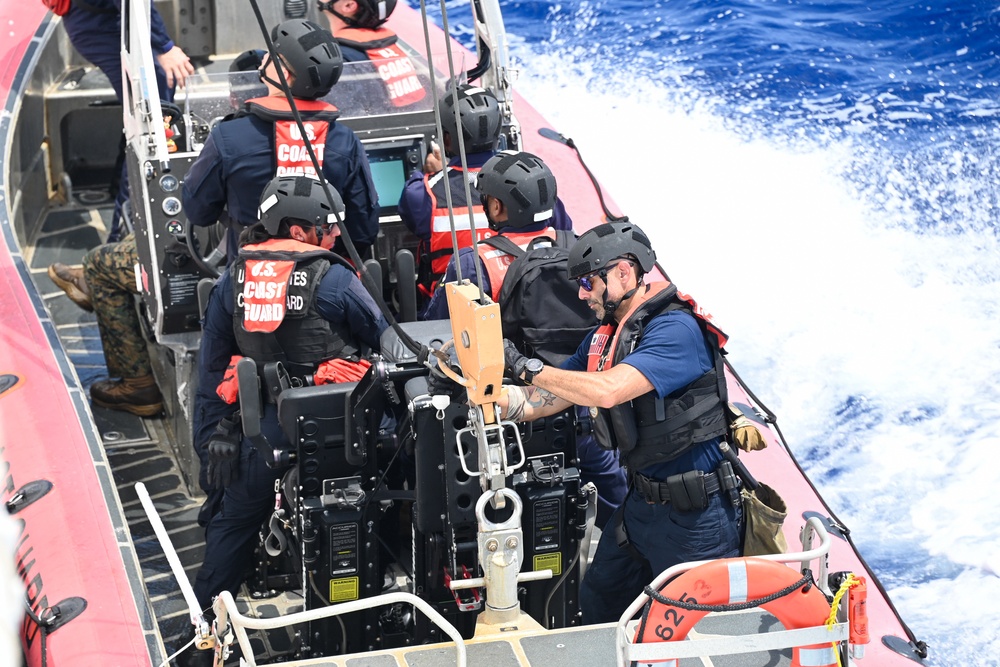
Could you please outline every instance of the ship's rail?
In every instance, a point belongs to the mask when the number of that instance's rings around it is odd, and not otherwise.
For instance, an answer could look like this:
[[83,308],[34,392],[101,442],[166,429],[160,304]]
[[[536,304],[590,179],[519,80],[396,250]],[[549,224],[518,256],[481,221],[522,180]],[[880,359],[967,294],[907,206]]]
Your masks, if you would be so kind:
[[[628,665],[637,662],[658,662],[691,658],[765,652],[848,640],[850,626],[843,622],[752,634],[728,635],[697,638],[684,641],[667,641],[651,643],[635,643],[629,638],[635,636],[637,621],[632,621],[651,598],[644,592],[636,598],[620,617],[616,630],[616,649],[620,665]],[[804,572],[808,563],[815,560],[815,585],[829,598],[830,592],[827,582],[827,560],[831,545],[830,536],[821,521],[814,516],[807,520],[800,534],[803,550],[799,552],[753,556],[758,559],[778,563],[800,563]],[[681,575],[715,561],[693,561],[672,566],[654,578],[648,587],[655,591]],[[814,538],[818,538],[821,543],[813,548]]]
[[[216,625],[221,629],[228,620],[242,651],[244,663],[250,667],[257,667],[247,630],[273,630],[339,616],[343,614],[399,603],[410,604],[423,613],[453,640],[456,651],[456,666],[465,667],[467,658],[465,642],[457,629],[424,600],[413,594],[402,592],[385,593],[375,597],[340,603],[323,608],[304,611],[273,618],[261,619],[245,616],[239,612],[235,600],[229,591],[222,591],[212,606],[217,616]],[[281,664],[291,667],[298,665],[315,664],[315,659],[286,661]]]

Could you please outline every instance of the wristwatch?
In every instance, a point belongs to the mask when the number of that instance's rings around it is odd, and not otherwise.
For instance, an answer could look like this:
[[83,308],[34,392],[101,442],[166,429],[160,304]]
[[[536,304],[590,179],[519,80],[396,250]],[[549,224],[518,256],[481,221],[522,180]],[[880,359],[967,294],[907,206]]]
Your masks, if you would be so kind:
[[522,379],[527,385],[531,385],[535,376],[542,371],[544,365],[542,361],[536,358],[530,358],[525,363],[522,375]]

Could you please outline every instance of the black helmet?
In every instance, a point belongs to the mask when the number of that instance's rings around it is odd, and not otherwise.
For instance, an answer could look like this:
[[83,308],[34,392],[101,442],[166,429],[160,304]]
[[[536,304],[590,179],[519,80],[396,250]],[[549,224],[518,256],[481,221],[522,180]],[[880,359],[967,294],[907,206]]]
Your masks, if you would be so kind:
[[236,109],[240,109],[247,100],[268,95],[268,90],[259,78],[258,71],[262,64],[266,51],[259,49],[250,49],[238,55],[231,63],[229,67],[230,103]]
[[[459,113],[465,147],[466,151],[471,153],[487,151],[495,149],[501,130],[501,111],[496,97],[486,89],[468,84],[460,84],[457,90]],[[458,149],[458,134],[454,112],[455,96],[454,90],[450,87],[439,103],[439,110],[443,131],[452,136],[452,149],[457,155]]]
[[326,223],[334,223],[342,219],[345,211],[344,203],[339,193],[333,186],[328,186],[334,202],[335,210],[330,207],[323,185],[319,180],[305,176],[280,176],[271,180],[264,189],[261,196],[258,212],[258,218],[270,235],[277,234],[282,220],[293,218],[316,226]]
[[637,225],[626,222],[609,222],[597,226],[582,234],[571,249],[568,258],[568,272],[571,280],[605,269],[614,260],[630,255],[637,260],[644,273],[651,271],[654,266],[656,257],[648,238]]
[[502,151],[490,158],[483,166],[477,176],[476,187],[480,195],[488,195],[500,200],[506,206],[508,219],[504,226],[524,228],[552,218],[557,194],[556,181],[551,171],[539,157],[526,152]]
[[282,58],[294,75],[290,91],[295,98],[313,100],[325,96],[339,79],[343,69],[343,58],[339,46],[329,31],[308,20],[294,19],[285,21],[274,27],[271,35],[275,50]]
[[266,51],[262,49],[249,49],[239,54],[231,63],[228,69],[229,72],[246,72],[259,70],[263,62]]
[[388,19],[396,7],[397,0],[357,0],[359,9],[353,18],[355,24],[359,27],[372,29],[377,28],[384,24]]

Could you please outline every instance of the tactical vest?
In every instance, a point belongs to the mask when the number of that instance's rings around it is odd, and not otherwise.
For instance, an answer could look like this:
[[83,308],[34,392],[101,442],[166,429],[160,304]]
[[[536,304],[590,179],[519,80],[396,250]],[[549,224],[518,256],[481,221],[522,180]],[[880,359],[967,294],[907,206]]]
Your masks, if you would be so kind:
[[[477,246],[479,256],[482,261],[490,280],[491,296],[494,302],[499,302],[499,297],[507,271],[510,266],[517,257],[490,246],[481,244]],[[535,239],[544,236],[555,241],[555,230],[548,227],[539,231],[523,233],[505,233],[501,236],[510,240],[523,250]]]
[[685,311],[695,317],[712,352],[714,368],[690,384],[661,399],[652,391],[610,409],[594,408],[590,410],[596,437],[604,447],[621,451],[629,470],[635,472],[655,464],[670,461],[687,452],[697,444],[725,434],[727,427],[723,396],[725,378],[720,349],[728,339],[711,321],[710,317],[689,297],[679,293],[673,284],[660,282],[646,286],[633,297],[629,312],[617,328],[609,324],[600,326],[593,336],[588,354],[588,371],[606,370],[623,359],[636,348],[648,323],[658,315],[677,310]]
[[347,28],[340,30],[336,36],[337,43],[365,52],[374,65],[385,87],[388,98],[395,107],[403,107],[416,103],[425,97],[426,93],[417,75],[411,59],[405,54],[397,43],[398,36],[388,28],[381,27],[376,29],[358,28]]
[[[453,215],[459,247],[470,247],[473,243],[469,214],[471,209],[475,226],[476,242],[493,235],[494,231],[489,228],[485,212],[478,198],[474,183],[479,168],[469,168],[466,173],[457,165],[433,174],[424,175],[424,183],[432,204],[431,234],[429,243],[430,249],[431,273],[438,279],[444,275],[453,252],[451,225],[447,204],[445,174],[449,180]],[[470,191],[473,201],[467,201],[465,183],[462,177],[468,177],[470,184]]]
[[230,269],[233,286],[235,338],[242,354],[255,360],[260,368],[266,362],[281,361],[292,375],[304,376],[313,373],[320,362],[328,359],[356,357],[359,351],[347,324],[334,324],[323,318],[316,309],[316,289],[332,262],[345,263],[336,254],[315,246],[289,239],[271,239],[259,244],[244,246]]
[[[267,96],[246,101],[246,110],[251,114],[274,125],[274,176],[306,175],[314,178],[318,177],[300,131],[285,97]],[[307,136],[320,166],[322,168],[326,141],[330,125],[338,118],[339,112],[335,106],[317,100],[295,100]]]

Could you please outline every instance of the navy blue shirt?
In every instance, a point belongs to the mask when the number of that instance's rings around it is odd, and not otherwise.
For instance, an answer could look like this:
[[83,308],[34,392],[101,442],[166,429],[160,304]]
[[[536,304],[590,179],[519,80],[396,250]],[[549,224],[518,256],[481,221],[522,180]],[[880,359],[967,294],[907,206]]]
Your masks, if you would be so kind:
[[[98,43],[103,46],[110,42],[120,54],[120,32],[121,0],[87,0],[87,4],[101,11],[90,11],[76,4],[71,5],[70,9],[62,18],[63,24],[70,36],[72,43],[79,49],[78,42],[83,44]],[[166,53],[174,47],[174,43],[170,38],[163,20],[156,9],[155,4],[150,2],[150,13],[151,45],[154,55]]]
[[[425,242],[430,241],[433,210],[431,196],[424,183],[424,173],[418,170],[410,174],[406,182],[398,204],[398,213],[405,226],[421,240]],[[493,151],[467,154],[466,163],[469,169],[479,169],[494,155]],[[448,161],[447,167],[454,167],[461,168],[461,159],[456,155]],[[474,203],[478,204],[479,200],[477,192],[474,186],[470,185],[471,193]],[[437,202],[441,207],[445,206],[446,202]]]
[[[458,276],[454,255],[449,261],[444,277],[440,285],[425,308],[419,315],[419,319],[424,320],[445,319],[449,317],[446,294],[444,288],[445,283],[456,281]],[[474,285],[478,285],[475,262],[477,259],[482,277],[482,289],[485,294],[492,295],[492,286],[490,277],[475,248],[465,247],[460,249],[458,257],[463,279],[468,280]],[[541,222],[540,224],[521,229],[507,227],[499,229],[499,236],[508,233],[526,233],[543,230],[547,225]],[[562,208],[561,202],[557,201],[557,210],[561,210],[567,223],[571,226],[568,216]]]
[[[215,393],[232,356],[240,354],[233,328],[233,288],[230,272],[225,270],[212,289],[203,324],[198,367],[198,386],[195,410],[194,436],[196,445],[205,444],[220,419],[232,413],[235,408],[223,402]],[[316,288],[316,309],[323,318],[332,322],[346,322],[358,342],[378,351],[381,334],[389,326],[380,310],[357,276],[341,264],[332,264]]]
[[[183,184],[183,206],[188,219],[196,226],[209,226],[218,221],[223,209],[227,209],[230,218],[238,225],[228,233],[228,248],[236,248],[240,228],[257,223],[260,194],[276,172],[273,124],[251,115],[242,115],[218,124],[211,132],[199,156],[191,166]],[[377,236],[379,211],[377,194],[371,176],[368,160],[362,145],[354,133],[344,125],[330,122],[324,153],[322,174],[341,195],[346,207],[345,224],[353,242],[358,245],[371,246]],[[230,259],[236,254],[230,251]]]
[[369,61],[370,59],[366,51],[360,50],[351,46],[348,46],[338,40],[337,40],[340,47],[342,56],[345,63],[352,63]]
[[[628,364],[643,374],[653,386],[657,397],[662,398],[690,384],[715,367],[712,354],[694,316],[682,311],[673,311],[655,316],[647,325],[635,349],[623,358],[620,363]],[[720,438],[713,438],[693,448],[676,459],[654,465],[639,471],[649,477],[662,480],[669,476],[697,469],[706,472],[714,471],[723,459],[719,446]],[[563,363],[562,369],[586,372],[589,347],[594,332],[590,332],[575,353]]]
[[[424,173],[416,171],[408,177],[398,204],[398,214],[408,229],[424,242],[430,241],[433,213],[433,206],[430,194],[424,183]],[[561,200],[557,198],[552,217],[548,224],[558,230],[572,230],[572,222]],[[466,155],[466,164],[469,169],[479,169],[496,153],[492,151],[474,153]],[[448,162],[447,167],[461,167],[460,157],[454,156]],[[478,204],[478,193],[474,186],[470,186],[473,201]],[[437,204],[443,208],[447,203],[442,201]]]
[[[87,60],[101,69],[107,77],[119,101],[122,101],[122,83],[120,34],[121,0],[88,0],[88,4],[98,11],[90,11],[74,3],[62,19],[62,24],[74,48]],[[175,45],[168,35],[163,19],[151,2],[150,25],[150,39],[153,55],[161,55],[171,50]],[[160,99],[173,100],[173,90],[167,87],[165,74],[159,64],[155,63],[157,81]]]

